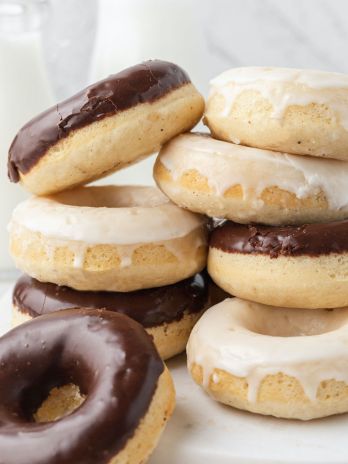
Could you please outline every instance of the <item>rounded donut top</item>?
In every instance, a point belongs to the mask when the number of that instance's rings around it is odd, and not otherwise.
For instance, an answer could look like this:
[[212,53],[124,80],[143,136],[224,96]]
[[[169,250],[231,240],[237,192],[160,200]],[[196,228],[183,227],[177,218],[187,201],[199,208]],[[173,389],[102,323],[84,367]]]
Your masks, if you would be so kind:
[[52,107],[34,118],[21,128],[13,141],[9,151],[8,169],[10,180],[14,182],[19,182],[19,172],[26,173],[44,156],[48,149],[62,139],[68,136],[72,131],[140,104],[153,102],[185,84],[190,83],[190,79],[184,70],[172,63],[158,60],[152,60],[126,69],[90,86],[68,99]]
[[179,179],[186,172],[194,169],[207,179],[208,184],[219,195],[223,195],[230,187],[241,185],[243,189],[243,196],[247,199],[261,195],[264,189],[275,186],[295,194],[297,198],[305,198],[311,195],[316,196],[320,190],[324,192],[329,207],[336,210],[348,207],[347,183],[348,179],[348,162],[331,159],[319,159],[248,147],[214,139],[207,134],[190,133],[177,136],[162,148],[158,159],[171,174],[174,179]]
[[130,292],[108,292],[102,291],[98,292],[78,291],[65,286],[60,286],[50,283],[44,283],[25,275],[18,280],[13,291],[13,304],[22,312],[28,313],[34,317],[60,310],[81,307],[95,309],[104,309],[125,314],[140,323],[145,327],[153,327],[181,319],[185,313],[197,313],[206,308],[210,299],[210,288],[212,284],[206,271],[172,285]]
[[33,197],[19,204],[13,212],[11,224],[20,225],[32,231],[41,233],[52,238],[64,240],[82,241],[91,244],[110,244],[121,245],[156,242],[179,238],[204,225],[206,221],[204,217],[184,210],[173,204],[157,189],[153,187],[131,186],[89,186],[67,191],[47,197]]
[[[82,463],[86,464],[110,462],[111,458],[125,446],[128,439],[132,437],[140,422],[148,410],[164,367],[150,337],[140,325],[124,315],[102,310],[75,309],[53,313],[33,320],[14,329],[0,339],[0,391],[2,402],[0,413],[0,438],[1,460],[7,464],[40,464],[44,462],[58,464]],[[70,383],[77,385],[86,399],[78,409],[57,421],[45,423],[35,423],[32,416],[53,387]]]
[[209,100],[217,94],[222,95],[225,101],[222,110],[222,116],[229,115],[236,98],[244,91],[248,90],[255,91],[271,102],[273,107],[272,118],[282,119],[288,107],[294,105],[305,106],[313,103],[329,105],[338,113],[343,127],[348,131],[348,113],[347,109],[348,89],[348,76],[344,74],[315,70],[269,67],[242,67],[228,70],[219,75],[211,81],[211,90],[207,106],[207,113],[209,113]]
[[310,311],[302,311],[296,308],[282,308],[268,306],[236,298],[225,300],[207,311],[198,322],[191,333],[187,347],[188,365],[199,364],[203,369],[203,381],[207,385],[212,375],[213,382],[218,381],[216,368],[238,377],[246,378],[248,383],[248,401],[256,401],[260,382],[268,375],[275,375],[280,372],[297,378],[301,383],[307,396],[315,401],[317,389],[321,381],[331,379],[348,382],[348,357],[346,348],[348,340],[348,308],[329,309],[314,309]]
[[331,72],[309,69],[284,68],[280,67],[254,67],[245,67],[233,68],[222,73],[218,76],[211,80],[211,85],[216,86],[223,85],[230,82],[245,85],[257,82],[281,82],[285,83],[290,82],[295,84],[302,85],[315,89],[336,88],[344,88],[348,89],[348,75],[341,73]]
[[267,226],[255,224],[245,225],[235,223],[231,221],[226,221],[220,226],[214,229],[210,237],[210,246],[229,253],[260,254],[264,254],[268,255],[272,258],[276,258],[280,256],[297,256],[301,255],[314,256],[327,255],[333,253],[343,253],[348,251],[348,220],[325,223],[308,224],[299,226]]

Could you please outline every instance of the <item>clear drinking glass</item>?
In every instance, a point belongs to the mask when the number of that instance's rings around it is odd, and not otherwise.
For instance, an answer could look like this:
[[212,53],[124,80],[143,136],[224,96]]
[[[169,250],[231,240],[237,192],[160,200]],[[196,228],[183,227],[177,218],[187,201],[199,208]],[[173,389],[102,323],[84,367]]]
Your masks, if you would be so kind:
[[7,175],[7,163],[8,149],[11,142],[18,130],[26,121],[54,103],[54,98],[48,78],[43,54],[42,37],[42,29],[51,4],[45,0],[0,0],[0,142],[0,276],[3,277],[6,272],[14,268],[8,252],[8,240],[7,225],[12,211],[16,204],[26,196],[22,188],[9,182]]
[[13,138],[23,124],[39,113],[57,102],[71,95],[85,86],[90,79],[89,66],[93,53],[96,24],[98,13],[98,0],[0,0],[0,278],[14,267],[8,252],[8,242],[7,225],[12,211],[16,204],[25,197],[23,189],[17,185],[10,184],[7,178],[7,155],[9,146]]

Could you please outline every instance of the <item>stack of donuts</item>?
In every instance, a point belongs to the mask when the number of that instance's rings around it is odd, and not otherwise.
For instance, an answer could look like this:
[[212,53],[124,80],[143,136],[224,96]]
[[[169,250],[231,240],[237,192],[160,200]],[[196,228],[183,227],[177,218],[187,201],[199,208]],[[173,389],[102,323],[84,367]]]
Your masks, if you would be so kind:
[[[205,102],[184,71],[174,64],[155,60],[135,66],[91,86],[33,119],[20,130],[10,147],[9,160],[9,176],[12,181],[19,182],[34,195],[14,210],[9,228],[11,253],[18,268],[25,273],[16,283],[13,294],[13,330],[0,340],[0,398],[0,438],[1,460],[8,463],[141,463],[148,458],[173,410],[175,394],[171,377],[162,361],[184,351],[192,327],[204,311],[222,297],[206,273],[208,224],[207,218],[176,206],[156,188],[139,186],[83,186],[88,183],[135,162],[156,151],[171,138],[192,128],[202,117]],[[14,447],[17,435],[21,433],[21,447]]]
[[[187,343],[188,368],[194,380],[219,402],[257,413],[305,420],[348,411],[348,76],[333,73],[269,68],[242,68],[228,71],[214,80],[203,119],[212,134],[188,133],[204,115],[204,101],[183,70],[170,62],[149,61],[102,80],[34,118],[20,130],[9,149],[9,177],[35,195],[15,208],[9,228],[11,253],[22,274],[13,290],[13,330],[0,339],[0,460],[6,464],[49,463],[140,464],[147,460],[174,408],[175,394],[171,376],[163,361],[183,351]],[[84,186],[159,150],[153,173],[159,188],[139,186]]]
[[277,68],[253,68],[232,69],[214,79],[206,106],[204,121],[212,134],[189,133],[177,136],[161,149],[154,171],[158,186],[177,205],[191,211],[223,220],[210,236],[208,260],[208,272],[217,284],[236,298],[228,299],[208,310],[198,322],[192,332],[187,346],[188,366],[195,381],[214,398],[231,406],[258,413],[306,420],[348,411],[348,119],[348,76],[335,73]]

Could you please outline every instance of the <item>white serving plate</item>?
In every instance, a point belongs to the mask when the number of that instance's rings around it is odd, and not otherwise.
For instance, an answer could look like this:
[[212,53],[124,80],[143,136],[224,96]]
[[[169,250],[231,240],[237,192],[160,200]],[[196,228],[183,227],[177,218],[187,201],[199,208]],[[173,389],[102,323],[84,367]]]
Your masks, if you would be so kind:
[[[328,464],[348,464],[348,448],[347,444],[348,426],[348,415],[344,415],[307,422],[284,420],[250,414],[221,405],[212,400],[195,384],[187,373],[184,354],[169,362],[168,365],[173,375],[177,392],[177,407],[149,464],[290,464],[297,463]],[[0,334],[4,333],[10,327],[11,307],[11,289],[0,300],[1,307]]]

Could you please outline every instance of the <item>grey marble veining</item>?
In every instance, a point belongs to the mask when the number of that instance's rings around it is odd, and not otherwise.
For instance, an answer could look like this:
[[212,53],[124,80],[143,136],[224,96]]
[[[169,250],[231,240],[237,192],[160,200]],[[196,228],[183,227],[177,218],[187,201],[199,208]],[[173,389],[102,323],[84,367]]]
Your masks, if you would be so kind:
[[[266,65],[314,68],[348,72],[348,64],[345,59],[348,40],[348,2],[344,0],[175,0],[52,0],[53,5],[51,14],[45,33],[45,48],[50,74],[59,98],[66,96],[84,83],[114,72],[139,60],[157,57],[176,61],[188,70],[203,93],[208,90],[208,81],[214,76],[227,68],[235,66]],[[88,62],[92,67],[88,73]]]
[[205,26],[205,33],[207,48],[219,58],[218,71],[230,66],[263,65],[316,68],[347,72],[348,66],[344,58],[348,37],[348,28],[346,20],[348,16],[348,2],[341,0],[231,0],[217,0],[211,8],[210,20]]

